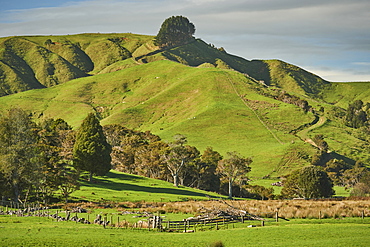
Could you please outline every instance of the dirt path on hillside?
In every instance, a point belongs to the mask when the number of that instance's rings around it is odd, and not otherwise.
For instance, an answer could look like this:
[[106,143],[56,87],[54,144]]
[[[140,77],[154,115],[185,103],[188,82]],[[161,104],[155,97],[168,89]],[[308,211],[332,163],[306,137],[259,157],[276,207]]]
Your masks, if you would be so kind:
[[308,136],[308,132],[319,127],[320,127],[326,123],[327,119],[326,117],[322,116],[320,116],[318,122],[315,124],[297,133],[297,136],[303,140],[303,141],[308,143],[316,147],[317,147],[316,143],[311,139]]

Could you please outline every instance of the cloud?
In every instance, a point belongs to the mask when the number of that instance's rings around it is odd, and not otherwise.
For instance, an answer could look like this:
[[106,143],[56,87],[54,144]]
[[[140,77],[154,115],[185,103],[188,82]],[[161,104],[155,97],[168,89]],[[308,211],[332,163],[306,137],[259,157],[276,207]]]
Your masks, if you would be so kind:
[[155,35],[158,31],[162,22],[167,18],[173,15],[180,15],[187,16],[196,26],[196,36],[219,47],[223,46],[228,52],[250,59],[259,58],[276,58],[299,65],[303,67],[318,68],[325,66],[332,66],[332,71],[343,71],[356,67],[362,67],[362,72],[364,66],[354,62],[370,63],[370,1],[366,0],[312,0],[308,1],[282,0],[182,0],[175,1],[167,0],[96,0],[94,1],[73,1],[54,7],[48,7],[0,12],[0,36],[66,34],[93,32],[128,32]]
[[351,82],[358,81],[369,82],[370,75],[370,71],[362,71],[347,69],[340,70],[329,68],[306,67],[305,69],[317,75],[326,80],[336,82]]

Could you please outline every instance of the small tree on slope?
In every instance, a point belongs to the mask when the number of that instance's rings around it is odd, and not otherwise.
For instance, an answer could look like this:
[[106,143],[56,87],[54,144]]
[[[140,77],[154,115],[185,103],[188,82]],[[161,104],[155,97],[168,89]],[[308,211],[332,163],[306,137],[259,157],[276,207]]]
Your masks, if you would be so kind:
[[97,119],[93,113],[90,113],[84,120],[80,128],[77,133],[76,140],[74,147],[73,153],[74,157],[74,165],[76,169],[84,171],[88,171],[90,173],[89,180],[91,183],[93,175],[104,176],[111,168],[111,158],[110,154],[111,150],[111,146],[107,143],[106,138],[103,133],[103,131],[98,119]]

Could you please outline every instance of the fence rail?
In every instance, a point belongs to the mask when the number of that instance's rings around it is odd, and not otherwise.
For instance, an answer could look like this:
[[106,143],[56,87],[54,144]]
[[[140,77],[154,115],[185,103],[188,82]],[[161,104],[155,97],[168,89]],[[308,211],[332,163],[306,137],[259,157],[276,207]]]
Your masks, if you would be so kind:
[[198,229],[205,229],[203,228],[212,229],[218,229],[229,224],[236,223],[244,223],[245,220],[253,220],[249,217],[245,216],[221,216],[216,218],[208,219],[187,219],[180,221],[163,221],[157,216],[148,219],[148,227],[153,229],[155,228],[159,230],[174,232],[184,232],[195,231]]

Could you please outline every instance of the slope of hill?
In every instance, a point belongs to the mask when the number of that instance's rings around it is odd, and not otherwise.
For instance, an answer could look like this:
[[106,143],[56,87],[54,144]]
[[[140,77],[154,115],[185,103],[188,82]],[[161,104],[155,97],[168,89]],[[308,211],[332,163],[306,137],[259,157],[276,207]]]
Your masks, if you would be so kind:
[[251,77],[268,85],[277,86],[285,90],[303,94],[307,93],[314,97],[329,84],[317,76],[292,65],[276,60],[269,60],[265,61],[257,60],[250,61],[227,53],[222,49],[218,49],[198,39],[186,45],[162,51],[153,45],[153,36],[129,34],[80,34],[67,36],[33,36],[0,38],[0,81],[2,85],[0,96],[37,88],[48,87],[62,83],[73,79],[95,74],[115,71],[143,63],[167,59],[191,66],[199,66],[203,64],[208,64],[217,68],[232,69],[247,74]]
[[[140,130],[149,130],[166,140],[172,140],[172,136],[178,133],[186,135],[190,143],[202,150],[209,146],[223,154],[229,151],[238,151],[244,155],[253,157],[252,176],[263,177],[268,175],[279,176],[288,173],[293,169],[310,163],[316,149],[293,134],[316,122],[319,113],[328,120],[311,129],[304,135],[324,134],[332,150],[353,160],[359,159],[366,163],[370,156],[362,151],[369,143],[356,137],[352,129],[344,127],[340,119],[336,117],[336,107],[346,108],[352,100],[361,99],[369,103],[370,83],[330,83],[300,68],[278,60],[248,60],[228,54],[223,50],[198,40],[182,46],[166,50],[159,50],[152,42],[153,37],[133,34],[83,34],[67,36],[46,36],[7,38],[0,39],[2,47],[1,54],[0,79],[4,95],[33,88],[37,89],[2,97],[0,101],[3,110],[13,107],[20,107],[32,113],[34,118],[63,118],[76,129],[89,112],[97,112],[102,124],[111,124],[116,123]],[[316,110],[315,114],[303,110],[298,106],[278,100],[277,95],[286,92],[305,101]],[[317,111],[321,107],[324,111]]]
[[116,62],[130,57],[133,52],[143,44],[152,39],[151,36],[128,34],[80,34],[82,35],[60,36],[46,36],[16,37],[0,38],[0,96],[11,94],[26,90],[53,86],[77,78],[87,76],[87,73],[94,74]]
[[224,198],[226,197],[216,193],[204,191],[197,189],[185,187],[174,187],[173,184],[165,181],[148,178],[140,176],[122,173],[117,171],[111,170],[106,176],[94,178],[94,183],[90,183],[82,180],[80,190],[75,191],[71,195],[72,198],[78,201],[85,200],[92,202],[104,201],[133,202],[160,202],[196,200],[207,200],[210,198]]

